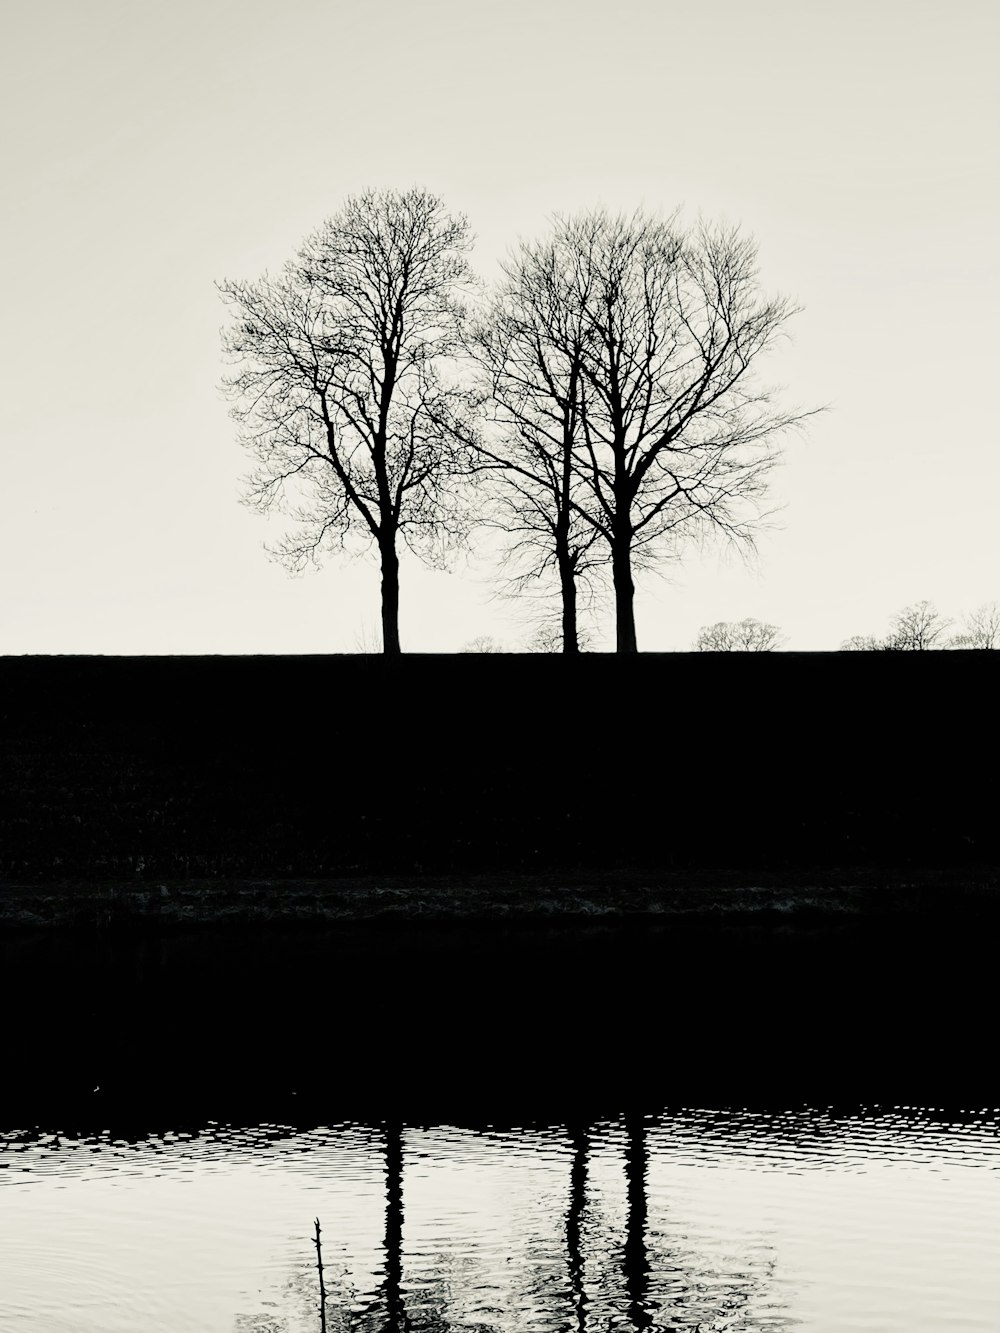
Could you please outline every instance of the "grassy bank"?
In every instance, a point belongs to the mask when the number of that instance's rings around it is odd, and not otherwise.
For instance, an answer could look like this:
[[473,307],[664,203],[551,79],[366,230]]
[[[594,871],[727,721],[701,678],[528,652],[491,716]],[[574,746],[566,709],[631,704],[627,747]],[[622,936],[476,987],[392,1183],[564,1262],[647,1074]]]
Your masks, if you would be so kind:
[[645,921],[682,927],[708,925],[745,930],[759,927],[800,930],[890,919],[919,926],[950,920],[965,927],[1000,924],[1000,869],[964,866],[924,870],[830,867],[826,872],[662,871],[576,872],[462,876],[384,877],[189,880],[99,883],[84,881],[25,885],[8,882],[0,886],[0,930],[67,928],[106,931],[222,926],[245,927],[420,922],[429,926],[483,922],[514,926],[537,923],[591,926],[604,922]]

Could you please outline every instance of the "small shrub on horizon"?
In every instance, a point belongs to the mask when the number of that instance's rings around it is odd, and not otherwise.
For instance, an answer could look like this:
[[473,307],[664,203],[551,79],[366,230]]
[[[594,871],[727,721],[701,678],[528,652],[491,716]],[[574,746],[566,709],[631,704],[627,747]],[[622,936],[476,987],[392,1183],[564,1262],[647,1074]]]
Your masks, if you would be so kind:
[[507,651],[496,639],[489,635],[479,635],[466,643],[460,650],[460,654],[502,654]]
[[778,627],[750,616],[738,622],[717,622],[700,630],[694,647],[700,652],[727,652],[738,651],[761,652],[773,651],[784,640]]

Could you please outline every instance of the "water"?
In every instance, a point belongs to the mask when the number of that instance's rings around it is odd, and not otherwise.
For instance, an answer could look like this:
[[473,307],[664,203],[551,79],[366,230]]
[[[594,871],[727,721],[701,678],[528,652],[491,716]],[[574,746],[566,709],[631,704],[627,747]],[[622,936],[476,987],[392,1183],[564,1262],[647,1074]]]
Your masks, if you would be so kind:
[[0,940],[0,1002],[9,1017],[0,1102],[0,1330],[13,1333],[320,1333],[313,1219],[322,1224],[327,1329],[563,1333],[614,1330],[800,1330],[938,1333],[1000,1328],[1000,1106],[992,1047],[991,953],[988,938],[850,930],[835,934],[682,932],[664,930],[369,932],[74,939],[57,936]]
[[962,1115],[898,1108],[839,1111],[801,1107],[777,1114],[689,1109],[575,1125],[503,1129],[349,1124],[316,1127],[215,1125],[130,1142],[110,1135],[6,1134],[0,1141],[0,1252],[4,1257],[0,1325],[8,1333],[129,1333],[133,1330],[318,1330],[318,1289],[311,1233],[314,1216],[321,1218],[329,1328],[382,1329],[396,1308],[399,1328],[503,1330],[697,1329],[931,1331],[999,1328],[1000,1148],[997,1112],[986,1108]]

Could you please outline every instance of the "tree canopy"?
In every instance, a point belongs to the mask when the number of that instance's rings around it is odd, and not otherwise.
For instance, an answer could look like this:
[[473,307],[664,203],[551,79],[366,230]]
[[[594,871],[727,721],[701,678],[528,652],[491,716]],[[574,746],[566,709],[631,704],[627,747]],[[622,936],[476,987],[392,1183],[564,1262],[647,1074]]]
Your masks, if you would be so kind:
[[467,318],[477,284],[468,262],[469,224],[426,190],[370,191],[351,199],[303,243],[278,276],[219,285],[234,317],[224,336],[234,370],[225,381],[244,444],[255,460],[244,498],[259,510],[280,510],[292,527],[273,553],[295,571],[354,539],[377,548],[382,570],[382,650],[399,653],[399,548],[439,566],[476,525],[505,532],[508,585],[558,590],[563,651],[579,650],[578,596],[613,589],[618,652],[636,652],[635,571],[679,556],[687,543],[713,536],[748,547],[765,515],[767,484],[782,434],[810,414],[777,406],[775,390],[758,378],[758,362],[777,343],[796,307],[761,290],[755,242],[733,227],[595,210],[555,221],[548,237],[515,247],[487,299]]
[[295,570],[356,534],[379,548],[382,572],[382,632],[384,652],[399,653],[399,541],[430,562],[442,563],[444,549],[462,533],[466,520],[454,483],[464,470],[456,423],[465,402],[453,373],[464,297],[473,285],[467,257],[471,242],[467,220],[449,214],[437,196],[414,188],[407,191],[370,191],[351,200],[306,240],[278,277],[219,285],[234,315],[224,343],[236,369],[225,381],[245,445],[256,460],[245,498],[262,511],[277,508],[292,518],[293,530],[275,553]]
[[755,243],[736,229],[700,223],[689,229],[640,211],[627,217],[598,210],[557,221],[550,239],[539,245],[522,245],[509,263],[478,344],[491,373],[496,418],[506,429],[484,451],[506,491],[523,543],[544,545],[561,576],[564,611],[582,561],[592,564],[594,537],[612,574],[618,651],[637,651],[633,574],[637,566],[676,555],[683,542],[713,534],[748,545],[759,522],[778,437],[809,414],[775,407],[773,390],[757,380],[756,363],[776,342],[796,308],[783,297],[768,297],[760,290]]

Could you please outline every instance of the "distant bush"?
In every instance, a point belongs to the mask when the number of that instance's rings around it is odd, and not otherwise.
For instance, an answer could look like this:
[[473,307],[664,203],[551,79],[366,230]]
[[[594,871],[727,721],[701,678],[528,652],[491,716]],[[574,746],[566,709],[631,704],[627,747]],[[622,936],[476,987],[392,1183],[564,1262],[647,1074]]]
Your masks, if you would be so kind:
[[963,619],[962,630],[950,640],[949,646],[955,648],[997,650],[1000,646],[1000,603],[994,601],[989,603],[985,603],[969,614]]
[[701,652],[738,651],[763,652],[774,650],[782,640],[781,632],[777,626],[749,617],[737,622],[720,622],[701,628],[696,641],[696,650]]
[[946,618],[927,599],[904,608],[893,616],[889,633],[883,637],[868,635],[855,635],[842,642],[841,649],[847,651],[921,651],[945,646],[944,635],[953,622]]
[[459,651],[463,654],[501,654],[506,651],[502,645],[490,635],[479,635],[465,644]]

